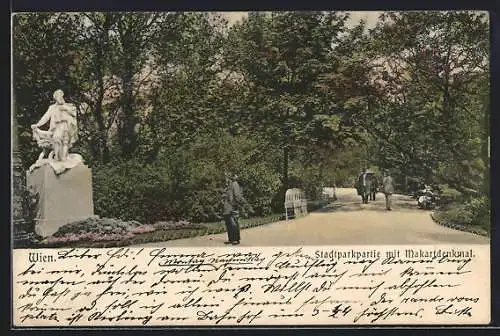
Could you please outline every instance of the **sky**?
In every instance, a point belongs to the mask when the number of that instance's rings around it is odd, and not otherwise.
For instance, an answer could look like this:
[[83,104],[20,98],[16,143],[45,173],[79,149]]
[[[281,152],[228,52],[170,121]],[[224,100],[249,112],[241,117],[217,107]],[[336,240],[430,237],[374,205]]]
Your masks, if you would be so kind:
[[[367,21],[367,25],[370,29],[376,24],[378,15],[383,12],[377,11],[355,11],[351,13],[350,11],[351,15],[346,25],[353,26],[358,24],[361,19],[365,19]],[[221,12],[221,14],[225,16],[229,23],[229,25],[232,25],[243,17],[247,16],[247,12]]]

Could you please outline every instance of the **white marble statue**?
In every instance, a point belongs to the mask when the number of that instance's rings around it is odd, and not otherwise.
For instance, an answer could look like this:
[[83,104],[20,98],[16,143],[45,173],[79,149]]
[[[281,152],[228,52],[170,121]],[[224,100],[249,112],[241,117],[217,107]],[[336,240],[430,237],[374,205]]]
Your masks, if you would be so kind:
[[[70,169],[83,162],[83,158],[78,154],[69,153],[70,149],[77,139],[78,130],[77,125],[77,117],[76,106],[65,102],[64,98],[64,94],[62,90],[56,90],[53,95],[55,103],[50,106],[38,123],[31,125],[33,132],[33,136],[37,143],[43,150],[38,159],[30,168],[30,172],[43,165],[48,164],[53,168],[56,174],[60,174],[68,169]],[[48,130],[43,130],[39,128],[49,122]]]

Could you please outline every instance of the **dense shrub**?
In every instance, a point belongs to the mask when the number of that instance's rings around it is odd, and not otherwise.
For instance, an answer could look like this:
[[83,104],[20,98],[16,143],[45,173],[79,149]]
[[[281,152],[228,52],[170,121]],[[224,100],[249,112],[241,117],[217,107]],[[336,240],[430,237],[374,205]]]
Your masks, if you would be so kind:
[[293,178],[296,185],[294,186],[304,190],[307,199],[314,200],[320,199],[322,195],[323,181],[318,168],[303,168],[294,172]]
[[441,209],[439,217],[442,220],[446,223],[458,225],[470,225],[472,221],[472,213],[465,204],[455,204],[446,208]]
[[479,153],[474,153],[474,151],[478,149],[475,146],[470,148],[470,151],[465,151],[466,155],[466,159],[440,162],[437,169],[436,174],[438,179],[445,181],[450,185],[458,186],[462,189],[477,189],[489,185],[488,183],[484,183],[488,176],[488,167],[486,158],[481,158]]
[[440,203],[445,206],[452,203],[456,202],[460,202],[463,200],[463,196],[461,192],[445,184],[439,186],[440,192]]
[[275,171],[267,169],[265,163],[257,163],[252,165],[252,169],[247,169],[243,170],[240,177],[240,181],[246,198],[248,200],[250,207],[244,207],[244,212],[251,212],[252,215],[259,216],[265,216],[269,215],[273,212],[277,212],[277,209],[273,209],[272,198],[279,193],[281,183],[279,173]]
[[466,208],[470,211],[471,215],[471,224],[485,229],[489,232],[491,224],[491,206],[490,201],[488,197],[483,196],[481,197],[475,197],[470,199],[466,204]]
[[[96,214],[105,217],[119,218],[123,220],[137,220],[143,223],[151,223],[168,220],[188,220],[192,222],[211,222],[219,220],[222,209],[222,196],[225,186],[224,171],[230,171],[237,174],[246,202],[241,210],[242,217],[263,216],[283,212],[284,192],[281,188],[281,153],[279,149],[267,148],[259,139],[233,135],[220,131],[212,131],[212,133],[199,134],[196,139],[181,146],[165,146],[149,164],[140,159],[112,163],[94,167],[94,201]],[[320,199],[324,181],[319,168],[312,165],[307,166],[297,159],[290,166],[290,187],[302,188],[310,200]]]
[[475,232],[480,232],[489,233],[491,228],[490,217],[490,204],[489,197],[475,197],[471,198],[467,201],[460,203],[457,202],[448,204],[446,206],[442,206],[435,214],[437,221],[444,225],[454,227],[462,228],[467,230],[471,230]]
[[245,216],[252,215],[263,216],[272,213],[271,201],[279,190],[280,184],[279,175],[266,161],[255,156],[259,154],[257,141],[243,137],[221,133],[215,134],[200,135],[195,142],[176,148],[168,148],[160,153],[152,165],[136,160],[117,162],[104,166],[94,167],[94,196],[95,210],[98,215],[126,220],[136,220],[146,223],[152,223],[157,221],[186,219],[195,222],[209,222],[217,220],[221,214],[222,206],[221,198],[225,183],[224,172],[228,170],[237,174],[248,204],[244,205],[242,213]]
[[306,157],[307,153],[305,153],[299,156],[292,162],[289,177],[289,188],[299,188],[303,190],[308,200],[318,200],[322,199],[322,193],[323,187],[329,187],[334,185],[334,178],[323,172],[320,166],[316,164],[306,164]]
[[156,165],[147,165],[135,160],[94,167],[93,172],[94,207],[97,215],[126,220],[136,220],[147,223],[175,215],[173,212],[175,204],[171,203],[172,185],[168,170]]

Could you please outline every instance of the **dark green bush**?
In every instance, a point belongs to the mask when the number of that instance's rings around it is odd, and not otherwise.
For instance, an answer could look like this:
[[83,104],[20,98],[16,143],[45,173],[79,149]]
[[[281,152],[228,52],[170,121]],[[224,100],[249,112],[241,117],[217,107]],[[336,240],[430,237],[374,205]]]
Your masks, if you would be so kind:
[[440,208],[435,215],[437,220],[442,224],[447,226],[460,227],[466,229],[482,232],[489,233],[491,228],[490,215],[490,202],[488,197],[474,197],[463,203],[452,203]]
[[117,218],[125,220],[137,220],[145,223],[149,223],[174,216],[175,203],[171,203],[172,197],[171,182],[169,171],[157,165],[147,165],[135,160],[94,167],[93,185],[95,213],[103,217]]
[[[283,212],[284,192],[281,188],[282,154],[280,148],[268,148],[260,139],[233,135],[220,131],[214,131],[206,134],[199,134],[196,139],[181,146],[166,146],[148,163],[140,158],[124,162],[117,162],[93,167],[94,177],[94,197],[95,213],[103,217],[118,218],[125,220],[136,220],[146,224],[158,221],[185,219],[194,222],[213,222],[218,220],[222,210],[222,196],[225,186],[224,171],[230,171],[237,174],[247,203],[241,210],[241,217],[262,216]],[[289,187],[297,187],[304,190],[309,201],[320,199],[325,178],[317,166],[303,163],[303,158],[299,157],[290,162]]]
[[161,220],[175,220],[184,219],[196,222],[207,222],[216,221],[222,210],[221,196],[224,189],[224,171],[228,170],[237,174],[247,203],[241,211],[244,216],[263,216],[272,213],[271,201],[280,188],[279,174],[273,171],[265,161],[255,157],[258,143],[247,138],[232,136],[225,133],[200,135],[197,141],[181,147],[167,149],[159,154],[154,163],[150,164],[135,160],[94,167],[94,201],[96,214],[107,217],[120,218],[124,220],[137,220],[144,223],[151,223]]
[[454,204],[454,205],[440,211],[439,215],[439,219],[445,222],[445,224],[460,225],[470,225],[472,221],[473,214],[467,207],[465,204]]
[[466,204],[466,208],[470,211],[471,215],[471,225],[479,227],[486,230],[488,232],[490,232],[491,220],[491,206],[490,201],[488,197],[483,196],[481,197],[475,197],[470,199]]
[[445,206],[449,204],[457,202],[461,202],[463,200],[463,196],[461,192],[445,184],[439,186],[440,188],[440,203]]
[[308,200],[318,200],[322,198],[322,190],[325,183],[318,166],[305,167],[299,162],[295,162],[292,170],[290,175],[289,188],[299,188],[303,190]]

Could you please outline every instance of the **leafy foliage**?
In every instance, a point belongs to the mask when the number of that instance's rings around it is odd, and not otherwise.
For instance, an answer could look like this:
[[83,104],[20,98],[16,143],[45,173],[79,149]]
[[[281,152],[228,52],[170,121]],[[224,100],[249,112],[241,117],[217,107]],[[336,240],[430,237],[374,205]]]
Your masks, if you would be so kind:
[[489,195],[488,124],[489,105],[488,24],[484,15],[466,11],[440,12],[385,12],[372,30],[362,22],[357,26],[347,25],[348,14],[341,12],[252,12],[240,22],[230,26],[221,14],[213,13],[27,13],[14,16],[14,101],[19,147],[26,168],[36,159],[38,152],[32,140],[30,127],[49,106],[53,90],[62,88],[68,100],[78,105],[80,134],[76,149],[93,168],[96,212],[100,215],[150,223],[160,220],[183,219],[194,221],[214,221],[219,213],[224,169],[238,174],[248,202],[243,213],[250,216],[282,212],[285,188],[302,187],[309,199],[318,198],[325,186],[349,186],[362,167],[390,170],[401,192],[425,183],[445,184],[458,194],[450,194],[450,204],[466,204],[476,221],[487,216],[475,204]]
[[489,199],[486,197],[474,197],[463,203],[455,203],[446,207],[439,209],[435,214],[437,221],[444,225],[450,226],[471,231],[478,234],[487,235],[491,233],[491,205]]
[[[100,166],[94,168],[94,196],[96,213],[125,220],[134,219],[147,223],[169,219],[185,219],[193,221],[204,222],[216,220],[221,212],[221,196],[224,189],[224,171],[232,171],[239,175],[239,179],[247,202],[243,209],[243,214],[262,216],[272,213],[271,200],[280,186],[279,176],[266,166],[265,162],[259,160],[255,142],[243,137],[220,133],[215,136],[211,134],[202,136],[192,144],[167,149],[159,154],[157,160],[150,164],[132,160]],[[198,160],[191,160],[197,156]]]
[[482,15],[468,12],[390,12],[383,15],[378,25],[372,32],[372,37],[366,47],[370,52],[380,55],[376,62],[379,66],[375,72],[376,85],[385,91],[384,95],[376,94],[371,97],[372,102],[365,123],[368,131],[374,136],[376,160],[381,167],[395,169],[404,176],[419,177],[422,183],[446,183],[459,190],[465,187],[479,189],[486,179],[487,165],[486,158],[488,105],[486,97],[488,93],[488,36],[487,23]]

